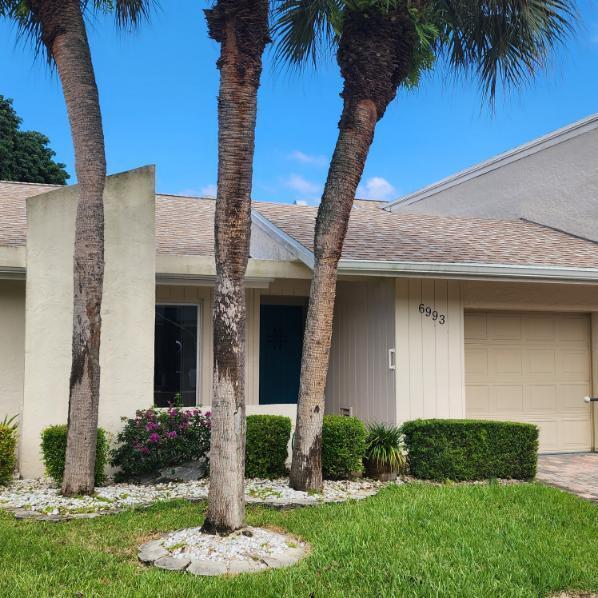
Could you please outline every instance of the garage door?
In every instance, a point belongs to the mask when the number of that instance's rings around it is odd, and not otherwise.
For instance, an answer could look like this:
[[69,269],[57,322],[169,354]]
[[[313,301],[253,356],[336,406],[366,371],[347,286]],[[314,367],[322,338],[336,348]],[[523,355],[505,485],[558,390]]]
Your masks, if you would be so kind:
[[589,317],[579,314],[517,313],[506,312],[467,312],[465,318],[466,414],[471,418],[519,421],[537,424],[540,429],[540,451],[548,452],[588,451],[592,449],[591,409],[582,399],[590,393],[590,332]]

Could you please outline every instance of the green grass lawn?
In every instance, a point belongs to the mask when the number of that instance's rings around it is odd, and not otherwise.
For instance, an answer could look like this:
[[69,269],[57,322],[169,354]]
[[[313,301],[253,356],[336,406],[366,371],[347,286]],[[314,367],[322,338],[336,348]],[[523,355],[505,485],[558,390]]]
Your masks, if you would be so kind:
[[470,486],[457,485],[437,486],[414,484],[384,489],[378,496],[361,502],[281,511],[259,508],[248,509],[249,524],[283,528],[308,540],[313,548],[311,555],[295,568],[233,578],[196,578],[189,575],[146,568],[137,563],[136,547],[157,533],[200,524],[205,507],[178,501],[108,517],[62,523],[23,522],[0,513],[0,597],[83,596],[143,596],[147,598],[197,596],[292,596],[329,598],[335,596],[469,596],[486,597],[545,596],[562,589],[598,590],[598,506],[551,488],[533,484],[502,486],[497,484]]

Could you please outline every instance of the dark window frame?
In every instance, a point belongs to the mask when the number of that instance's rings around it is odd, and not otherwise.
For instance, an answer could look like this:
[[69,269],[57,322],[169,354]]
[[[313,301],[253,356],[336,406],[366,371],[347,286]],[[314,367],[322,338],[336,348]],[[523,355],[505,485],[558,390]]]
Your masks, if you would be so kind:
[[[197,324],[196,337],[196,348],[195,387],[195,402],[193,406],[200,406],[202,375],[201,369],[202,357],[202,313],[203,301],[198,301],[194,302],[176,301],[169,302],[167,301],[160,301],[155,303],[155,315],[159,307],[194,307],[196,310],[196,320]],[[154,377],[152,402],[155,408],[165,408],[156,406],[156,382]],[[154,368],[156,355],[155,354],[156,331],[154,328]]]

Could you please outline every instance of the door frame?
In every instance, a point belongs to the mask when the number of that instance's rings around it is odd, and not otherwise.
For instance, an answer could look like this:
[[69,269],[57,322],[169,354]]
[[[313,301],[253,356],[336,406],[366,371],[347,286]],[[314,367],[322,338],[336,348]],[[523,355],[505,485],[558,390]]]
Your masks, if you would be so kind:
[[297,295],[270,295],[260,294],[259,301],[257,308],[257,321],[258,341],[257,345],[258,349],[256,357],[257,367],[257,375],[258,383],[257,388],[256,405],[260,405],[261,371],[260,365],[261,351],[261,306],[266,305],[298,306],[303,308],[302,334],[304,335],[309,300],[309,296]]

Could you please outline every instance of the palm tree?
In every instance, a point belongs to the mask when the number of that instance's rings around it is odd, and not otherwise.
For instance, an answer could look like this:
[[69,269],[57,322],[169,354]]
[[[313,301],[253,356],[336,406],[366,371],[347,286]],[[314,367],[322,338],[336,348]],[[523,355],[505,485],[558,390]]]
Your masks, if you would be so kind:
[[[67,108],[75,154],[75,166],[79,187],[79,197],[77,209],[73,269],[74,284],[73,291],[74,302],[72,348],[72,363],[69,388],[68,434],[64,478],[62,489],[63,495],[89,494],[93,492],[98,416],[100,373],[101,312],[104,270],[104,219],[103,196],[106,174],[105,148],[98,92],[84,19],[87,0],[0,0],[0,16],[15,19],[22,32],[30,36],[37,49],[46,51],[49,62],[57,67]],[[147,14],[148,4],[145,0],[95,0],[92,7],[102,10],[114,9],[119,24],[135,24]]]
[[213,311],[214,325],[214,371],[208,509],[203,528],[204,532],[226,534],[244,526],[245,514],[244,488],[245,450],[245,324],[246,311],[244,279],[249,255],[251,195],[257,101],[257,95],[262,67],[262,54],[269,40],[269,0],[218,0],[212,8],[205,11],[210,37],[221,44],[221,53],[217,64],[221,75],[218,102],[219,133],[218,144],[218,177],[215,222],[215,255],[217,276]]
[[275,29],[278,39],[278,57],[298,66],[316,59],[321,48],[334,48],[343,80],[343,110],[339,125],[339,133],[317,217],[314,244],[315,261],[305,334],[296,430],[291,473],[291,487],[300,490],[322,490],[321,446],[325,383],[328,369],[338,265],[354,198],[374,136],[375,128],[399,87],[417,84],[421,73],[440,62],[454,72],[477,77],[485,95],[493,102],[498,80],[507,85],[520,85],[543,68],[550,50],[571,31],[574,20],[573,1],[560,0],[278,0]]

